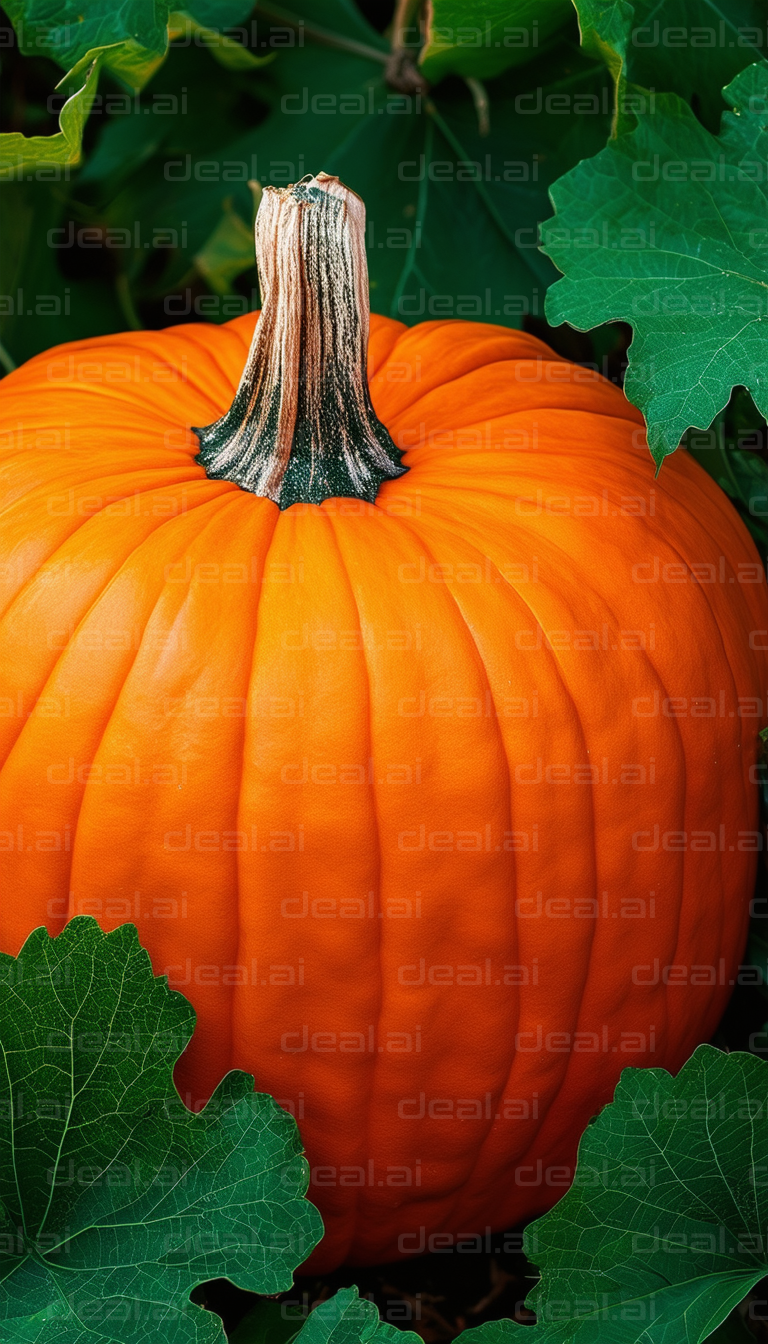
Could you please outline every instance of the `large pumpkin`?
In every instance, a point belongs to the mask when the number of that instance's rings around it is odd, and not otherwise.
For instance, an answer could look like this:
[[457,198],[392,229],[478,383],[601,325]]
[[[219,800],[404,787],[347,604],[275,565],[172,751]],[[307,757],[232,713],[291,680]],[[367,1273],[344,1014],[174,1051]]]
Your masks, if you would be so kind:
[[[0,946],[14,953],[35,925],[58,931],[74,913],[94,914],[105,928],[134,920],[155,964],[197,1007],[198,1031],[177,1072],[182,1096],[199,1107],[228,1068],[246,1068],[298,1118],[328,1234],[313,1264],[382,1261],[526,1218],[561,1196],[581,1132],[628,1064],[677,1067],[719,1021],[743,946],[759,839],[754,766],[767,677],[768,613],[763,573],[751,539],[721,490],[682,450],[655,479],[639,416],[618,389],[522,332],[452,320],[407,328],[380,316],[371,320],[369,441],[395,443],[377,496],[302,502],[302,471],[291,507],[207,472],[196,456],[233,400],[257,319],[252,314],[221,327],[193,325],[71,343],[34,358],[2,382],[0,702]],[[344,385],[322,447],[336,471],[335,434],[346,406],[369,407],[353,363],[368,333],[363,291],[356,320],[336,350],[320,341],[320,365]],[[272,335],[284,277],[261,257]],[[311,216],[312,190],[272,193],[274,207]],[[235,407],[253,413],[253,377]],[[304,295],[302,342],[313,342]]]

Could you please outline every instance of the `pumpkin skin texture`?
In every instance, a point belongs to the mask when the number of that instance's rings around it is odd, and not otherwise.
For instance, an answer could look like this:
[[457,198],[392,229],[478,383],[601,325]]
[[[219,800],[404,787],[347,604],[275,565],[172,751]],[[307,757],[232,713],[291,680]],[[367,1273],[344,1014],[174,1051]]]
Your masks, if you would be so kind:
[[328,1228],[311,1266],[379,1262],[430,1248],[430,1236],[506,1227],[540,1212],[564,1193],[580,1134],[628,1065],[676,1068],[718,1024],[744,943],[756,863],[757,799],[753,770],[765,692],[768,606],[759,556],[725,494],[682,450],[654,478],[639,415],[616,388],[521,332],[453,320],[406,327],[373,316],[368,362],[374,409],[406,456],[407,474],[383,484],[375,505],[348,499],[286,509],[203,473],[190,425],[209,423],[231,403],[253,332],[253,314],[220,327],[196,325],[73,343],[32,359],[0,384],[2,514],[0,520],[0,947],[13,954],[36,925],[56,933],[73,914],[94,914],[105,929],[133,920],[156,968],[195,1004],[199,1026],[176,1074],[182,1097],[199,1108],[227,1069],[241,1067],[296,1114],[313,1172],[309,1192]]

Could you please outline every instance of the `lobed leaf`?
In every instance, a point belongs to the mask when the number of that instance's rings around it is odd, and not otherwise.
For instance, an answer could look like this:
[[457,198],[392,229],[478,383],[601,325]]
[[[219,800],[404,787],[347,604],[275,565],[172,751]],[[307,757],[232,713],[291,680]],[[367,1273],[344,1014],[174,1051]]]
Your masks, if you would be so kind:
[[466,0],[433,0],[427,11],[427,25],[424,45],[419,57],[419,63],[427,79],[434,82],[451,73],[483,79],[497,75],[509,67],[525,63],[547,45],[549,40],[572,16],[571,0],[548,0],[544,5],[538,0],[481,0],[468,7]]
[[677,96],[658,96],[655,115],[640,116],[635,130],[610,142],[604,150],[567,173],[550,190],[557,215],[542,226],[542,248],[565,275],[547,293],[546,313],[552,323],[568,322],[582,331],[613,318],[627,321],[635,328],[624,390],[646,417],[650,449],[658,465],[676,448],[688,427],[707,428],[728,400],[735,384],[746,386],[763,415],[768,411],[768,277],[765,269],[768,187],[763,169],[768,143],[764,111],[768,94],[768,65],[761,63],[746,68],[723,93],[733,111],[724,114],[720,137],[712,137]]
[[662,1069],[625,1069],[612,1101],[588,1127],[580,1142],[574,1184],[556,1206],[526,1230],[525,1251],[541,1270],[541,1281],[527,1299],[539,1319],[536,1330],[547,1344],[636,1344],[702,1344],[768,1271],[768,1125],[768,1066],[750,1054],[723,1052],[701,1045],[674,1078]]
[[574,0],[585,47],[595,52],[599,49],[613,72],[620,62],[624,79],[631,85],[677,94],[693,105],[707,128],[716,132],[722,109],[719,92],[746,66],[765,57],[765,7],[761,0],[664,0],[663,6],[652,0]]
[[388,1323],[381,1321],[376,1305],[365,1298],[360,1298],[357,1287],[353,1286],[338,1291],[332,1298],[318,1304],[310,1314],[296,1338],[302,1344],[420,1344],[420,1336],[412,1331],[403,1331]]
[[190,12],[172,12],[169,0],[90,0],[85,5],[76,0],[61,0],[52,13],[47,0],[9,0],[5,7],[15,29],[20,49],[25,56],[47,56],[69,71],[56,88],[66,85],[71,92],[59,115],[60,132],[52,136],[27,136],[18,132],[0,133],[0,177],[26,176],[23,170],[80,163],[83,133],[97,89],[99,70],[106,71],[136,93],[143,87],[168,55],[169,38],[187,29],[221,64],[231,69],[250,69],[269,63],[274,56],[256,57],[247,47],[206,25],[205,16],[219,17],[229,27],[249,16],[253,0],[193,0]]
[[321,1217],[304,1198],[309,1176],[295,1123],[270,1097],[254,1093],[251,1076],[230,1072],[198,1116],[185,1109],[172,1083],[173,1064],[190,1039],[195,1019],[191,1005],[153,973],[134,926],[126,925],[105,936],[91,917],[73,919],[55,939],[42,928],[32,933],[16,958],[0,955],[0,1317],[3,1340],[147,1344],[171,1330],[178,1343],[223,1339],[219,1320],[189,1302],[189,1291],[198,1283],[222,1275],[255,1292],[276,1293],[292,1285],[292,1271],[320,1239]]
[[[192,91],[191,52],[177,52],[152,87],[190,86],[188,114],[174,128],[174,153],[152,139],[168,132],[142,113],[109,121],[83,178],[103,182],[108,224],[132,229],[136,217],[158,229],[188,221],[188,253],[162,282],[168,290],[198,254],[219,246],[223,203],[229,197],[243,220],[251,214],[247,178],[278,185],[320,169],[337,174],[366,200],[368,260],[373,308],[408,322],[454,316],[520,326],[526,313],[542,314],[544,289],[556,272],[537,248],[537,222],[547,211],[547,186],[576,157],[595,152],[605,140],[611,116],[610,86],[603,68],[566,44],[493,85],[490,134],[481,137],[471,96],[461,84],[447,96],[403,95],[387,87],[384,77],[385,52],[372,29],[366,55],[360,53],[362,17],[348,21],[337,11],[336,47],[311,37],[315,14],[307,0],[296,0],[296,13],[307,22],[304,47],[296,46],[262,74],[258,92],[269,104],[268,115],[250,130],[223,121],[206,143],[206,116],[197,116],[201,94]],[[114,190],[121,163],[141,143],[150,155],[124,195]],[[141,288],[141,268],[146,266],[145,235],[126,260]],[[548,115],[546,98],[561,97],[559,115]],[[241,272],[254,263],[242,237]],[[173,191],[159,191],[158,176],[167,170]],[[209,126],[217,109],[204,108]],[[222,319],[236,312],[222,304]]]
[[106,57],[106,48],[98,48],[88,52],[61,82],[71,90],[59,114],[59,132],[53,135],[39,135],[27,136],[20,132],[0,133],[0,180],[12,180],[18,175],[24,177],[24,170],[76,165],[80,162],[83,132],[98,88],[99,74]]

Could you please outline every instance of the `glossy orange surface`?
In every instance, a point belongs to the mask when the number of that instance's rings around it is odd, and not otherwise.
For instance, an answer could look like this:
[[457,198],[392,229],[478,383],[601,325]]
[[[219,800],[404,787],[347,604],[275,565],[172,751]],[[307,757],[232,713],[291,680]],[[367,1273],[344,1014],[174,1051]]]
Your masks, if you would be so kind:
[[313,1265],[381,1261],[528,1218],[564,1192],[580,1133],[628,1064],[677,1067],[719,1021],[743,947],[759,840],[754,767],[768,684],[768,605],[764,575],[751,540],[723,492],[683,451],[655,479],[640,416],[617,389],[521,332],[447,320],[410,329],[374,316],[370,351],[372,400],[411,470],[383,487],[375,506],[348,499],[286,509],[203,474],[190,424],[207,425],[228,407],[249,347],[253,316],[219,327],[200,325],[79,342],[39,355],[0,383],[0,884],[0,946],[13,953],[37,924],[56,932],[73,913],[94,914],[105,928],[134,920],[155,964],[197,1007],[199,1028],[176,1073],[182,1096],[199,1107],[228,1068],[244,1068],[296,1114],[313,1172],[309,1193],[324,1215],[328,1233]]

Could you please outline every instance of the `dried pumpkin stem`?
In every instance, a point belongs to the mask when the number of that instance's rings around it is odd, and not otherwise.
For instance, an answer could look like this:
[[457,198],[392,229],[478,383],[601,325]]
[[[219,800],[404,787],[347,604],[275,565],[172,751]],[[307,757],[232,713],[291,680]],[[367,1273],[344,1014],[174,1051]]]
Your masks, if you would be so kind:
[[244,371],[230,410],[218,422],[194,430],[202,446],[197,458],[209,477],[233,481],[244,489],[274,501],[282,510],[298,502],[319,503],[326,498],[344,496],[374,501],[382,480],[403,475],[402,455],[372,409],[366,374],[369,314],[367,262],[365,252],[365,208],[359,197],[333,177],[323,173],[287,188],[265,188],[254,228],[263,306]]

